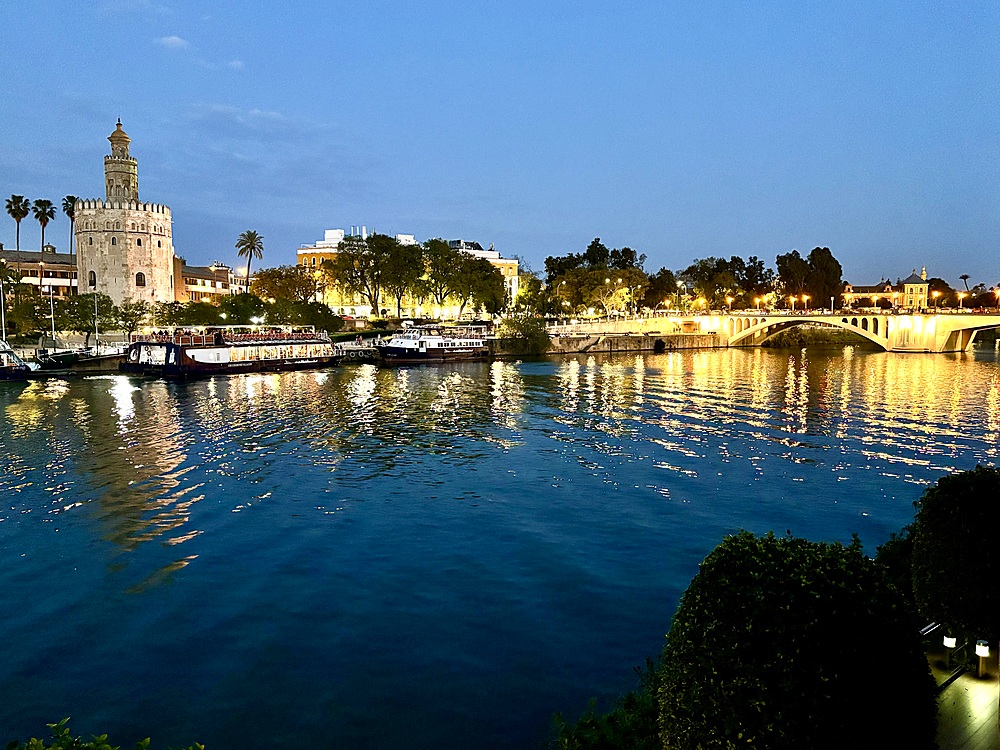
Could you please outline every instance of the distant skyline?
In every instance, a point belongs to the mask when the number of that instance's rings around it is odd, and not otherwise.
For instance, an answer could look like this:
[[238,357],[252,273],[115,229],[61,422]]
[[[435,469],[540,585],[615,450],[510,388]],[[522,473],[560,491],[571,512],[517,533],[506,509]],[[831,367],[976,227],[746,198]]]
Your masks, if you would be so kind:
[[[58,208],[64,196],[103,197],[103,156],[119,116],[139,163],[140,196],[173,209],[175,251],[193,264],[236,263],[237,234],[251,228],[265,236],[263,266],[295,263],[297,246],[320,240],[325,229],[366,225],[370,231],[477,241],[542,272],[545,257],[583,251],[593,238],[646,255],[646,271],[684,268],[697,258],[756,255],[773,267],[775,255],[826,245],[843,265],[845,279],[857,285],[905,276],[922,266],[957,287],[961,273],[990,287],[1000,282],[1000,8],[995,2],[844,2],[833,4],[642,1],[617,6],[589,1],[478,5],[445,0],[432,4],[382,0],[361,4],[314,2],[248,5],[229,0],[93,0],[41,12],[30,3],[0,7],[3,114],[0,118],[0,197],[49,198]],[[70,224],[60,210],[45,237],[65,252]],[[21,223],[21,247],[38,249],[39,225],[30,217]],[[13,249],[16,225],[0,213],[0,242]]]

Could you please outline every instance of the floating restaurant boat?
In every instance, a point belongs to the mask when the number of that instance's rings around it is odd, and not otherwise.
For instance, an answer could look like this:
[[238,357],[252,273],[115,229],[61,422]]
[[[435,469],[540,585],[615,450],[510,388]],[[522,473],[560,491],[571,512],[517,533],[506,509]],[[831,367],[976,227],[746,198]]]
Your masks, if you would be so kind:
[[9,380],[15,380],[20,381],[27,380],[31,369],[13,350],[5,340],[0,339],[0,381]]
[[33,377],[44,377],[48,375],[81,374],[92,374],[118,372],[125,357],[124,348],[104,348],[91,347],[78,349],[49,351],[42,348],[36,352],[35,357],[39,369],[34,371]]
[[121,368],[122,372],[176,378],[183,378],[247,372],[265,372],[321,368],[337,365],[344,358],[340,348],[332,342],[325,332],[318,332],[311,326],[255,326],[217,326],[151,331],[133,335]]
[[412,364],[457,361],[481,360],[489,358],[489,349],[486,342],[486,326],[463,326],[447,327],[435,325],[423,325],[408,328],[394,334],[378,346],[383,364]]

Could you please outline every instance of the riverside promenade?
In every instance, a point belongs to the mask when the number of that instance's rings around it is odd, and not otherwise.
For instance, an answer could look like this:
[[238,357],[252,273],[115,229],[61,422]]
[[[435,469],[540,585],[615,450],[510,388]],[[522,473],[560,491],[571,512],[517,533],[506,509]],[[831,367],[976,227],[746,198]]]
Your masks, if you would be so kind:
[[[1000,698],[1000,683],[997,656],[995,652],[987,659],[985,676],[979,678],[972,672],[965,672],[943,689],[938,697],[938,724],[937,739],[940,750],[1000,750],[1000,716],[997,711]],[[942,680],[945,676],[941,663],[932,656],[931,665],[935,676]]]

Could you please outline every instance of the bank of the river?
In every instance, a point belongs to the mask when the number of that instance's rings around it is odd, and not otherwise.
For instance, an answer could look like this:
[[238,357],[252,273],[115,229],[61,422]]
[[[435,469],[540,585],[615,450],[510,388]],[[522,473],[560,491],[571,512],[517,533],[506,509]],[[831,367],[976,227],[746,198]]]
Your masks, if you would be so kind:
[[0,605],[0,746],[69,714],[79,735],[107,732],[124,746],[150,735],[163,745],[256,748],[315,744],[349,748],[537,747],[548,734],[553,710],[575,715],[593,696],[604,702],[630,689],[637,659],[658,652],[682,591],[723,535],[742,529],[848,543],[856,531],[869,552],[910,521],[921,490],[944,473],[997,463],[1000,416],[1000,357],[994,349],[930,356],[872,353],[846,346],[836,351],[711,348],[619,354],[599,350],[546,358],[392,368],[364,364],[327,370],[223,377],[180,383],[109,376],[0,384]]

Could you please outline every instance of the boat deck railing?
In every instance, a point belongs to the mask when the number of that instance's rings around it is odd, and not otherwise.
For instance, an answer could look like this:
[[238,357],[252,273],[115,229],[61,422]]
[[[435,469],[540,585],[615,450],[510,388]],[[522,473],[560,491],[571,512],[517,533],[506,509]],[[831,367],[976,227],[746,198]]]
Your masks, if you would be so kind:
[[281,331],[240,332],[222,331],[201,332],[191,331],[166,331],[148,333],[132,334],[130,338],[131,343],[171,343],[184,346],[215,346],[235,344],[264,344],[323,343],[330,341],[325,332],[302,331],[287,332]]

